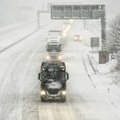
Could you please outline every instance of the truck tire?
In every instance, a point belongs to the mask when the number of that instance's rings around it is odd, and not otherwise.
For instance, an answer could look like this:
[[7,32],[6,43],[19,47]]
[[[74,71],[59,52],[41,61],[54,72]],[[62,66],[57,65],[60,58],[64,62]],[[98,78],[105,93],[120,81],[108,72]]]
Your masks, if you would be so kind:
[[45,88],[45,83],[41,83],[41,90],[44,90]]
[[62,85],[62,90],[66,90],[66,82],[63,82]]
[[60,101],[63,102],[67,101],[66,100],[66,95],[65,97],[61,97]]
[[41,102],[46,102],[46,101],[44,97],[41,97]]

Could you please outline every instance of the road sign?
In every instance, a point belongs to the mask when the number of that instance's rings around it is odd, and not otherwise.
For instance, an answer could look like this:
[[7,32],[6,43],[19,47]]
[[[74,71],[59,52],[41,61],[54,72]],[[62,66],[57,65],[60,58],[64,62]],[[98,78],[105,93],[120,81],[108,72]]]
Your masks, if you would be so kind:
[[99,64],[104,64],[108,62],[109,60],[109,52],[107,51],[99,51]]
[[105,5],[88,5],[84,4],[86,5],[51,5],[51,19],[97,19],[101,18],[104,14],[105,10]]
[[99,47],[100,46],[100,42],[99,37],[91,37],[91,47]]

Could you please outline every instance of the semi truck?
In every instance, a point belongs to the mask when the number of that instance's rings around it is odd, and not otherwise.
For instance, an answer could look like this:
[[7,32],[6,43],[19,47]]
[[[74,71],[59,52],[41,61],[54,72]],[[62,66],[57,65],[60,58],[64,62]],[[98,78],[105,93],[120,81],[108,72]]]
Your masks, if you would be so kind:
[[54,52],[52,51],[56,52],[54,51],[59,52],[61,51],[62,41],[62,32],[58,30],[53,30],[49,31],[49,33],[47,37],[47,51],[50,52]]
[[38,78],[41,82],[41,89],[40,93],[41,101],[43,102],[51,100],[55,100],[57,99],[61,101],[61,102],[65,102],[66,100],[66,83],[69,78],[69,74],[66,71],[66,67],[64,62],[42,62],[41,67],[41,71],[38,75]]

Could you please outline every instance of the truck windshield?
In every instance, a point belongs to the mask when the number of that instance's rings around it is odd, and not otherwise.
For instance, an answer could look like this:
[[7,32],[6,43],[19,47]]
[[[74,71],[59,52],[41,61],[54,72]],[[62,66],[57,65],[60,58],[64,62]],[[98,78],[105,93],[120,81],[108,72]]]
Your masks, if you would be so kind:
[[42,73],[42,78],[43,80],[47,80],[51,79],[55,81],[62,81],[66,80],[65,77],[65,72],[59,71],[46,71],[48,72],[45,71],[43,72]]

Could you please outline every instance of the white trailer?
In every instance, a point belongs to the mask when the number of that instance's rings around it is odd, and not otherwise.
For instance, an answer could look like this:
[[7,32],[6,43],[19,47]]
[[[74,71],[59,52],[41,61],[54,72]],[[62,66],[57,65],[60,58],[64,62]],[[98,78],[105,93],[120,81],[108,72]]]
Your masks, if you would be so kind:
[[61,51],[62,41],[62,32],[57,30],[52,30],[50,31],[49,31],[47,39],[47,50],[48,52],[55,51],[60,52]]

